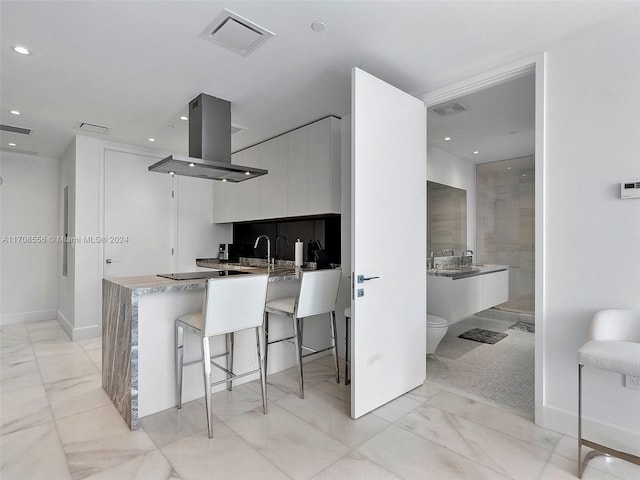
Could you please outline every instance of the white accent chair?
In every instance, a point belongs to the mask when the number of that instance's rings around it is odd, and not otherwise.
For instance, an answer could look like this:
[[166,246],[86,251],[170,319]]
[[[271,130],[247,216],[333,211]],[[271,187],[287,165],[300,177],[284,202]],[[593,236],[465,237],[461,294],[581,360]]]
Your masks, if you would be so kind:
[[[211,387],[227,382],[228,391],[232,389],[232,381],[259,372],[260,376],[263,407],[263,412],[267,414],[267,404],[265,370],[263,366],[264,351],[263,316],[266,301],[268,274],[254,275],[247,274],[242,276],[211,279],[207,280],[203,311],[182,315],[176,321],[175,329],[177,409],[182,407],[182,383],[184,366],[202,362],[203,369],[206,413],[209,438],[213,438],[212,422]],[[258,369],[240,374],[233,373],[234,333],[252,328],[256,330]],[[196,361],[184,363],[184,334],[185,330],[199,336],[201,340],[202,357]],[[209,339],[218,335],[226,335],[227,352],[211,357]],[[211,364],[226,373],[226,379],[211,383]],[[213,359],[227,357],[226,368],[218,364]]]
[[[267,371],[268,349],[269,345],[279,342],[293,340],[296,351],[296,362],[299,379],[300,398],[304,398],[304,392],[302,362],[302,358],[332,349],[336,371],[336,382],[339,383],[339,371],[336,344],[336,331],[335,308],[342,270],[338,268],[302,272],[300,289],[298,295],[294,297],[272,300],[267,302],[265,310],[265,334],[267,351],[265,353],[265,372]],[[317,350],[303,344],[303,320],[308,317],[323,314],[329,314],[330,323],[331,345],[325,348]],[[292,320],[293,334],[287,337],[269,341],[269,314],[275,314],[287,317]],[[303,349],[311,352],[304,355],[302,353]]]
[[[640,457],[629,453],[619,451],[582,438],[582,370],[584,366],[605,370],[625,375],[640,377],[640,310],[609,309],[596,312],[591,322],[589,333],[589,339],[578,351],[578,477],[581,478],[587,462],[592,458],[599,455],[610,455],[640,465]],[[581,450],[583,445],[594,449],[582,459]],[[640,403],[640,391],[638,393]]]

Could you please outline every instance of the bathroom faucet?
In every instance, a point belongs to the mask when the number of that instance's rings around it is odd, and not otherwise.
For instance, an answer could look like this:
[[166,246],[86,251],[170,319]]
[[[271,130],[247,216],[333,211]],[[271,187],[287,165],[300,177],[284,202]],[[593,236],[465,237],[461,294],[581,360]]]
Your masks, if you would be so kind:
[[442,251],[442,256],[446,256],[449,251],[452,256],[456,254],[455,253],[453,249],[445,249],[443,250]]
[[460,260],[460,267],[462,267],[464,263],[464,258],[466,253],[470,253],[472,256],[474,252],[472,250],[466,249],[468,250],[463,250],[461,251]]
[[[289,248],[289,243],[287,239],[284,235],[279,234],[276,236],[275,245],[275,249],[274,258],[277,259],[278,257],[278,246],[279,242],[277,242],[281,239],[284,240],[286,247]],[[282,258],[282,255],[279,257]]]
[[428,268],[435,268],[435,260],[434,253],[432,250],[430,253],[430,267]]
[[270,240],[268,236],[266,235],[261,235],[257,237],[257,238],[254,245],[254,249],[258,248],[259,243],[262,238],[266,239],[267,245],[267,266],[271,265],[270,246]]

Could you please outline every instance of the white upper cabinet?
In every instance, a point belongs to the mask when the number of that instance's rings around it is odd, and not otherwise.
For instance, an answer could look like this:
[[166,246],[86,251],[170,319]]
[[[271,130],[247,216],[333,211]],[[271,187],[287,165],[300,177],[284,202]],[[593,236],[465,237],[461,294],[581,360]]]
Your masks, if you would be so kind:
[[[289,176],[287,167],[288,153],[288,140],[287,135],[282,135],[257,146],[256,148],[261,147],[262,156],[263,161],[259,168],[267,169],[269,173],[258,178],[260,190],[260,201],[259,218],[264,219],[283,217],[283,212],[286,212],[288,199],[286,190]],[[245,183],[250,184],[253,180]]]
[[233,154],[232,163],[267,169],[269,173],[264,176],[237,184],[216,182],[214,186],[214,222],[223,223],[335,213],[340,213],[341,164],[340,151],[340,118],[328,117]]

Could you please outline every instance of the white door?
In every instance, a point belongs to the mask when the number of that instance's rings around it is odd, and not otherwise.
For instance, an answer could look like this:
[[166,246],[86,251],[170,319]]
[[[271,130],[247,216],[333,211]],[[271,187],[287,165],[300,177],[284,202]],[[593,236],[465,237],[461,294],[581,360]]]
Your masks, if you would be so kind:
[[[351,417],[357,418],[422,384],[426,376],[426,111],[422,101],[354,67],[352,75],[352,272],[354,285],[352,301],[352,364]],[[358,276],[366,278],[359,283]]]
[[173,272],[174,262],[176,203],[172,197],[174,179],[171,175],[149,172],[148,167],[159,159],[149,156],[105,149],[104,168],[104,234],[105,242],[103,248],[104,267],[103,272],[105,277],[116,276],[149,275]]

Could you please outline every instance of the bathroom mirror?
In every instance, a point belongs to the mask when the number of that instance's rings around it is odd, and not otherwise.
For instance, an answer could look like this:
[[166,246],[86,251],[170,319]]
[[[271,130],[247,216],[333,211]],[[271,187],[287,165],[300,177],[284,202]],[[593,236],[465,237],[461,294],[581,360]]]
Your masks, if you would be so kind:
[[441,256],[444,249],[454,249],[456,254],[467,247],[467,215],[466,190],[453,187],[434,182],[427,181],[427,256],[433,251],[436,256]]

